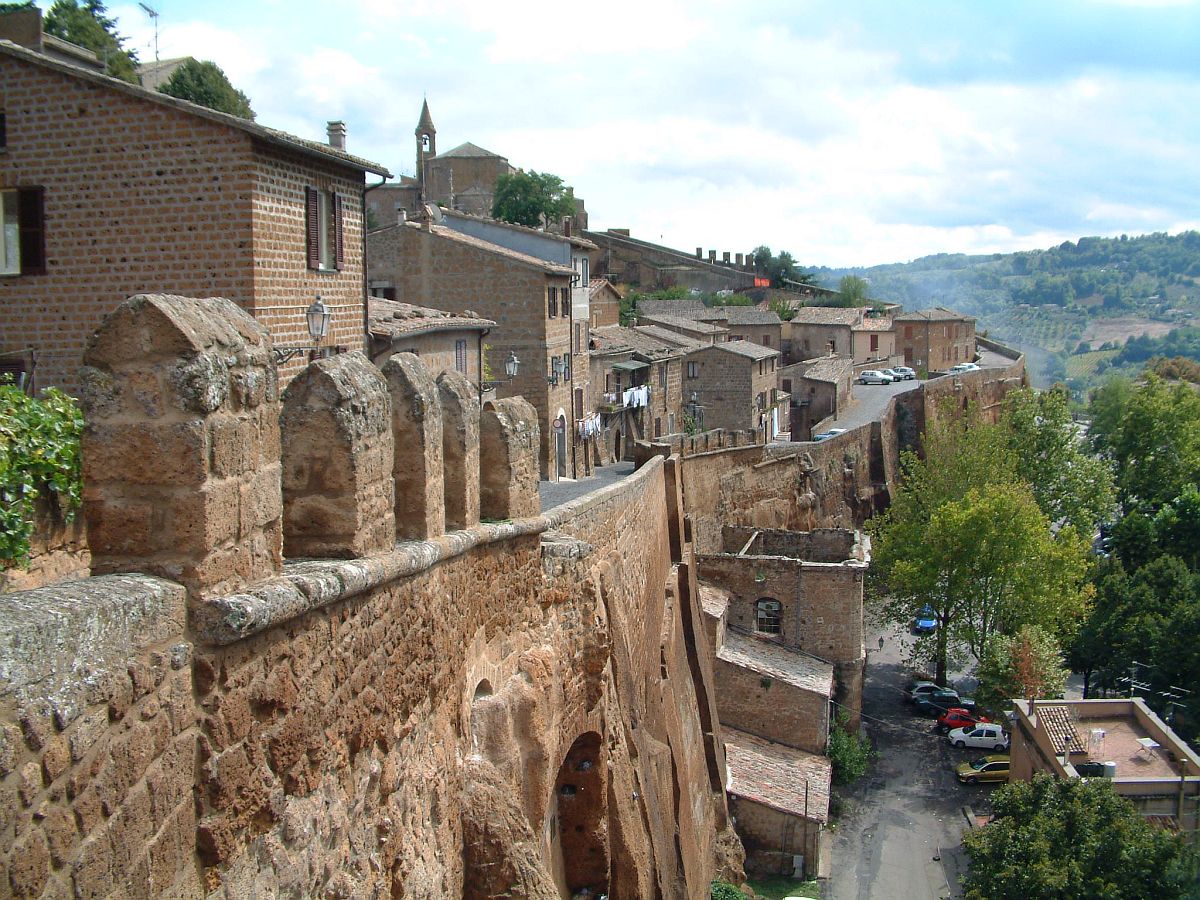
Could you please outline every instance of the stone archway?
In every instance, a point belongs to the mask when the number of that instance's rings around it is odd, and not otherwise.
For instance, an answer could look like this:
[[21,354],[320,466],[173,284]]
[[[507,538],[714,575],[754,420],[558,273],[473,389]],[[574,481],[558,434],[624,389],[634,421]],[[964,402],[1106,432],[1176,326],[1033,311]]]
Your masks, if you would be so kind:
[[609,862],[607,824],[607,768],[603,755],[602,738],[593,730],[579,736],[568,751],[556,777],[553,796],[547,815],[547,825],[555,880],[564,898],[571,898],[584,888],[594,894],[608,894]]

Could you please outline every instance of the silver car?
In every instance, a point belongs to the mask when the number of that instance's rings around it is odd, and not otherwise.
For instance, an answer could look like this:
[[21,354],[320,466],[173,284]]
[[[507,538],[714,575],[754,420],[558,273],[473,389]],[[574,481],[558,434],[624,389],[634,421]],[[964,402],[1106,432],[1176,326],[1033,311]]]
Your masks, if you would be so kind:
[[896,379],[880,370],[864,370],[857,377],[856,382],[860,384],[890,384]]

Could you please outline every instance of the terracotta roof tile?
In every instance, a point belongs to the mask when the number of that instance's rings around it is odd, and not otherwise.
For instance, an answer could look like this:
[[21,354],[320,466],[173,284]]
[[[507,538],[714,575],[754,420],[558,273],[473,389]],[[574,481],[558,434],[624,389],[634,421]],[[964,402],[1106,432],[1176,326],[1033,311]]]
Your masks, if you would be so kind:
[[1062,753],[1069,738],[1075,748],[1082,748],[1078,738],[1074,717],[1068,707],[1064,705],[1037,705],[1037,711],[1038,723],[1045,731],[1050,739],[1056,753]]
[[770,641],[751,636],[731,628],[727,633],[724,645],[718,650],[717,657],[726,662],[768,676],[773,677],[799,688],[832,697],[833,688],[833,666],[815,657]]
[[743,340],[739,341],[727,341],[700,349],[715,349],[733,353],[755,360],[759,360],[781,355],[778,350],[762,346],[749,341]]
[[976,321],[975,317],[961,314],[943,307],[934,307],[932,308],[900,314],[894,317],[898,321],[968,321],[972,322]]
[[863,308],[846,307],[800,306],[795,309],[795,313],[791,321],[793,325],[801,324],[828,325],[857,325],[863,318]]
[[430,308],[378,298],[368,298],[368,331],[375,336],[392,338],[445,330],[478,330],[494,327],[496,322],[477,316],[457,314]]
[[726,327],[710,322],[698,320],[682,316],[663,314],[647,314],[638,317],[644,319],[647,323],[688,329],[700,334],[723,334],[729,332]]
[[[433,225],[427,230],[434,235],[490,253],[550,274],[565,275],[574,275],[574,270],[570,267],[546,262],[545,260],[512,250],[476,237],[459,232],[445,226]],[[425,230],[419,222],[405,222],[402,227]]]
[[732,794],[792,815],[823,823],[828,821],[832,765],[829,758],[762,739],[728,727],[722,727],[728,773],[728,791]]

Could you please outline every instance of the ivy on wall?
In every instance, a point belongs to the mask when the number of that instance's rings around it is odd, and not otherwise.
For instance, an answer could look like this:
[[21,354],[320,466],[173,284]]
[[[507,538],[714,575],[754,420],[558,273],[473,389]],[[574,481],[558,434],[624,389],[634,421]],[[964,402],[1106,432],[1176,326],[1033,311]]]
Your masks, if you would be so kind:
[[80,436],[84,419],[75,400],[57,389],[49,388],[38,398],[31,398],[12,384],[0,384],[0,565],[7,567],[27,564],[30,548],[29,540],[34,528],[37,499],[42,496],[54,503],[67,522],[72,519],[80,503],[81,489]]

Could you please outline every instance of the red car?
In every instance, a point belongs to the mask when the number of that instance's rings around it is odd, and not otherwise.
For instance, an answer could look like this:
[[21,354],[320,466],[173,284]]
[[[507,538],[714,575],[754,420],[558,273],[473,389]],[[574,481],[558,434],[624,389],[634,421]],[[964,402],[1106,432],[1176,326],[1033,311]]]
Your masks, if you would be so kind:
[[973,714],[962,708],[949,708],[944,714],[937,718],[937,731],[942,734],[947,734],[953,729],[972,726],[981,723],[989,723],[990,721],[987,717]]

